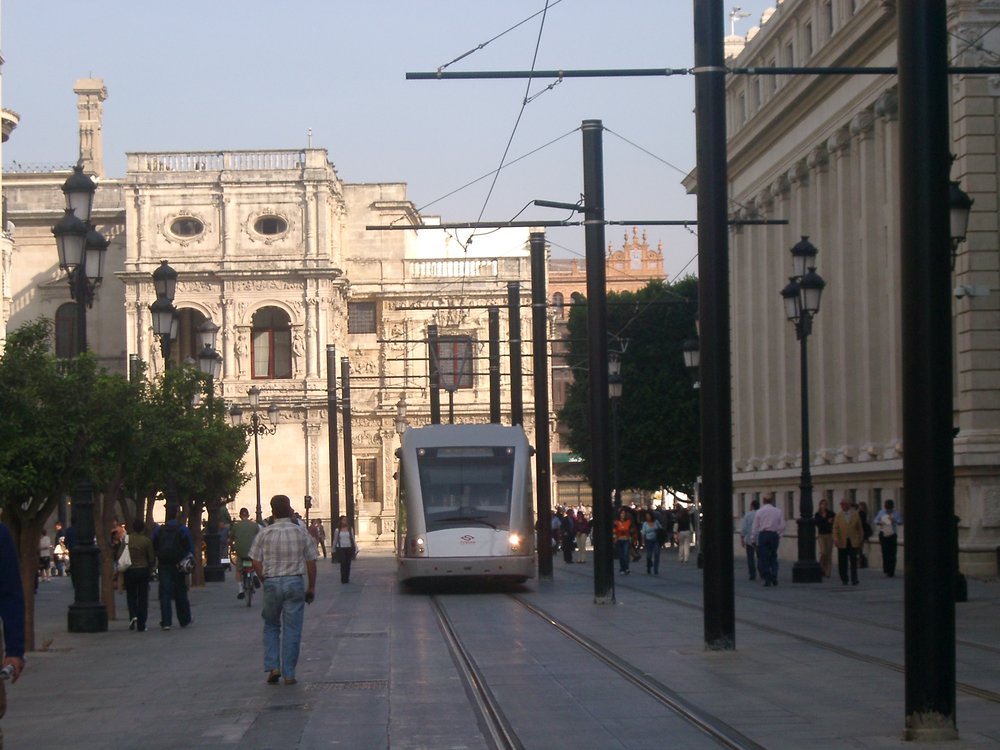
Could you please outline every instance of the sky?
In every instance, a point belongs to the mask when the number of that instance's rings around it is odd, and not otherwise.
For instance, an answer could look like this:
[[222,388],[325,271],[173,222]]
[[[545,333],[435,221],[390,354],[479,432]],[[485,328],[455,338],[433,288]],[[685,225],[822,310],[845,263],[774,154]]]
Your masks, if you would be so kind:
[[[696,205],[679,182],[694,166],[693,77],[567,79],[547,90],[553,79],[524,80],[406,81],[407,71],[455,71],[656,68],[684,68],[692,66],[692,0],[547,0],[460,0],[284,0],[175,0],[165,3],[90,0],[76,34],[55,37],[52,30],[73,28],[80,6],[64,0],[2,0],[3,106],[20,114],[20,124],[4,147],[3,164],[70,165],[79,157],[74,80],[102,77],[109,93],[104,106],[104,162],[107,176],[124,177],[127,152],[306,148],[324,148],[346,183],[406,182],[409,199],[425,214],[441,216],[444,221],[562,220],[568,213],[528,205],[534,198],[575,203],[583,192],[581,121],[603,120],[606,219],[695,219]],[[694,230],[651,226],[644,229],[653,248],[662,243],[668,275],[673,279],[696,271]],[[583,228],[547,229],[555,257],[583,257]],[[736,32],[744,35],[772,2],[743,0]],[[619,248],[631,227],[608,226],[606,241]]]

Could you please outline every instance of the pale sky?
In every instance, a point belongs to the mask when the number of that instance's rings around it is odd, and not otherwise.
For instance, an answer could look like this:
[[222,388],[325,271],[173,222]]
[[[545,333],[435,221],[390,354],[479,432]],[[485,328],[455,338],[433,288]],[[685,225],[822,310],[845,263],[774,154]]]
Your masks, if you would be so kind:
[[[108,176],[124,176],[126,152],[304,148],[311,127],[313,148],[325,148],[345,183],[407,182],[409,199],[425,212],[450,221],[508,220],[535,198],[574,203],[582,193],[581,120],[600,119],[609,131],[603,136],[607,219],[695,219],[695,199],[685,194],[679,179],[694,166],[693,77],[569,79],[544,92],[551,79],[533,80],[528,97],[543,92],[522,109],[526,80],[405,81],[406,71],[432,71],[501,34],[499,38],[450,66],[448,70],[529,70],[538,44],[535,69],[691,67],[693,0],[551,0],[542,27],[543,0],[364,0],[176,0],[166,3],[94,0],[82,6],[63,0],[4,0],[2,4],[3,106],[20,114],[21,122],[2,152],[4,164],[67,165],[76,162],[78,146],[74,80],[86,77],[103,78],[109,95],[104,105],[104,160]],[[695,272],[695,234],[681,228],[647,227],[650,245],[663,244],[669,275]],[[583,257],[583,228],[548,230],[557,257]],[[745,34],[771,2],[743,0],[741,7],[752,15],[736,24],[737,33]],[[490,198],[491,177],[458,189],[497,168],[513,132],[507,162],[541,149],[501,171]],[[518,219],[563,219],[565,213],[529,206]],[[606,240],[619,248],[629,227],[608,226]]]

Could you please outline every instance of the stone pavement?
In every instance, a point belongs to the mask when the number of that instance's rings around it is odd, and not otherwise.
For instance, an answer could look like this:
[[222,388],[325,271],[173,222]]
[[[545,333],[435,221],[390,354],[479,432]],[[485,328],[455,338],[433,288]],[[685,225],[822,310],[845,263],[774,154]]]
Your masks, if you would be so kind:
[[[29,654],[27,672],[8,692],[8,713],[2,721],[6,749],[81,750],[211,748],[481,748],[486,746],[464,694],[457,686],[454,667],[421,595],[401,594],[394,578],[394,562],[387,550],[362,550],[348,585],[340,585],[335,567],[321,559],[316,602],[308,608],[297,686],[265,686],[261,654],[260,599],[249,609],[236,599],[235,583],[215,584],[191,591],[194,621],[190,628],[159,631],[154,583],[149,632],[128,632],[123,594],[107,634],[66,633],[66,609],[73,597],[67,578],[41,584],[37,600],[36,652]],[[790,564],[782,562],[781,586],[769,590],[745,580],[743,561],[737,559],[737,651],[709,653],[702,648],[701,573],[693,563],[682,567],[668,550],[659,577],[645,576],[640,562],[630,577],[618,580],[617,607],[592,605],[591,565],[566,565],[556,558],[554,581],[528,583],[522,596],[655,676],[658,680],[768,748],[856,748],[915,747],[900,741],[904,713],[903,674],[873,663],[876,658],[902,664],[903,582],[866,569],[860,587],[790,585]],[[970,581],[970,601],[958,605],[958,638],[987,648],[958,647],[958,680],[1000,693],[1000,582]],[[959,741],[947,747],[1000,747],[1000,705],[958,693]],[[565,728],[576,721],[575,715],[553,715],[533,747],[564,746]],[[519,691],[543,710],[555,696],[527,681]],[[872,661],[815,647],[809,638],[871,655]],[[599,684],[607,674],[581,666],[572,681]],[[596,739],[571,743],[573,749],[610,746]],[[541,628],[517,633],[517,638],[541,638]],[[626,711],[620,721],[641,722]],[[498,647],[509,637],[497,631]],[[614,747],[633,747],[624,738]]]

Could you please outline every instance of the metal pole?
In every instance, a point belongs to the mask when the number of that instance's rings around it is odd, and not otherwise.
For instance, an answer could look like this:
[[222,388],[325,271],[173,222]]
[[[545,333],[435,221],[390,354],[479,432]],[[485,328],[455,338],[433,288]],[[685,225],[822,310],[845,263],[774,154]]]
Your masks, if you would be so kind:
[[88,479],[82,478],[72,496],[71,524],[76,539],[71,551],[71,573],[74,590],[74,601],[68,608],[68,631],[84,633],[105,632],[109,629],[106,607],[101,603],[99,594],[100,572],[99,552],[95,538],[93,487]]
[[958,735],[956,716],[955,598],[956,538],[950,531],[954,522],[953,413],[949,199],[949,84],[947,76],[948,44],[945,0],[897,3],[899,91],[900,235],[902,304],[902,338],[903,484],[907,507],[907,543],[905,547],[905,737],[912,740],[955,739]]
[[537,530],[538,570],[540,579],[551,579],[553,575],[553,565],[551,543],[551,468],[550,423],[548,391],[547,332],[547,303],[545,265],[546,261],[544,232],[531,232],[530,237],[532,306],[532,329],[533,383],[535,414],[535,462],[537,511],[538,523]]
[[501,424],[501,385],[499,331],[499,308],[491,305],[488,310],[489,362],[490,423],[495,424]]
[[438,326],[430,323],[427,328],[430,402],[430,424],[441,424],[440,387],[439,369],[437,360],[438,352]]
[[611,398],[610,400],[612,423],[612,445],[613,467],[613,506],[616,514],[622,505],[621,493],[620,478],[619,437],[619,398]]
[[518,281],[512,281],[507,284],[508,300],[508,315],[510,358],[511,406],[511,423],[517,425],[524,425],[523,395],[522,358],[521,346],[520,285]]
[[352,530],[357,534],[356,521],[356,515],[354,491],[351,405],[350,382],[350,366],[348,357],[341,357],[341,366],[343,424],[344,479],[347,516]]
[[704,517],[702,526],[704,554],[704,637],[707,649],[726,650],[735,648],[734,568],[732,532],[732,440],[730,360],[727,184],[725,104],[725,68],[723,40],[726,19],[722,0],[694,0],[694,30],[696,118],[697,196],[699,279],[701,435]]
[[326,364],[327,370],[328,435],[328,443],[331,509],[331,531],[338,526],[340,514],[339,461],[337,442],[338,423],[336,385],[336,346],[328,343]]
[[253,431],[254,441],[255,474],[256,496],[256,521],[259,526],[263,520],[262,511],[260,471],[259,450],[259,440],[260,418],[255,410],[251,416],[251,426]]
[[73,272],[73,283],[75,287],[75,293],[77,305],[77,325],[78,353],[83,355],[87,350],[87,331],[86,314],[87,306],[88,286],[86,273],[82,265],[76,268]]
[[611,541],[611,509],[608,464],[608,401],[607,310],[605,252],[603,172],[603,126],[601,120],[585,120],[582,124],[583,147],[585,236],[587,287],[589,398],[589,410],[592,453],[590,462],[592,489],[594,564],[594,601],[601,604],[614,603],[612,546]]
[[800,346],[801,441],[802,449],[800,484],[800,516],[797,520],[798,534],[798,556],[792,570],[794,583],[821,583],[823,576],[822,569],[816,558],[815,544],[816,536],[812,497],[811,458],[809,439],[810,422],[809,417],[809,399],[807,342],[811,331],[812,315],[803,308],[795,327]]

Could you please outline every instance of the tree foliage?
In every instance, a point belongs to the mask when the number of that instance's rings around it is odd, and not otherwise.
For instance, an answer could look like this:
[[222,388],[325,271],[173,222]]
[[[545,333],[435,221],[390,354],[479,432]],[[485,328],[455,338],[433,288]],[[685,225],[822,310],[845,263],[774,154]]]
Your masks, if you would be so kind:
[[59,360],[51,352],[52,322],[40,319],[10,333],[0,361],[0,509],[18,544],[27,609],[26,633],[28,649],[33,648],[34,575],[38,567],[38,545],[42,529],[82,476],[95,485],[95,537],[101,553],[102,598],[112,619],[114,615],[113,570],[110,533],[112,519],[151,518],[153,501],[173,489],[200,539],[200,512],[204,504],[230,497],[245,483],[243,457],[247,446],[244,431],[228,425],[222,400],[212,398],[202,374],[188,367],[171,370],[155,381],[148,381],[142,371],[133,381],[102,371],[90,353]]
[[[697,280],[691,276],[674,283],[654,282],[635,292],[609,293],[608,298],[608,351],[619,351],[626,345],[621,360],[623,391],[618,407],[620,477],[623,487],[644,490],[666,487],[690,493],[699,473],[699,413],[698,394],[684,365],[682,347],[684,340],[694,335],[697,312]],[[572,450],[583,458],[582,469],[589,479],[591,450],[588,395],[589,383],[587,368],[588,345],[586,305],[575,305],[571,310],[569,322],[570,341],[568,359],[575,377],[558,418],[569,427],[568,443]]]

